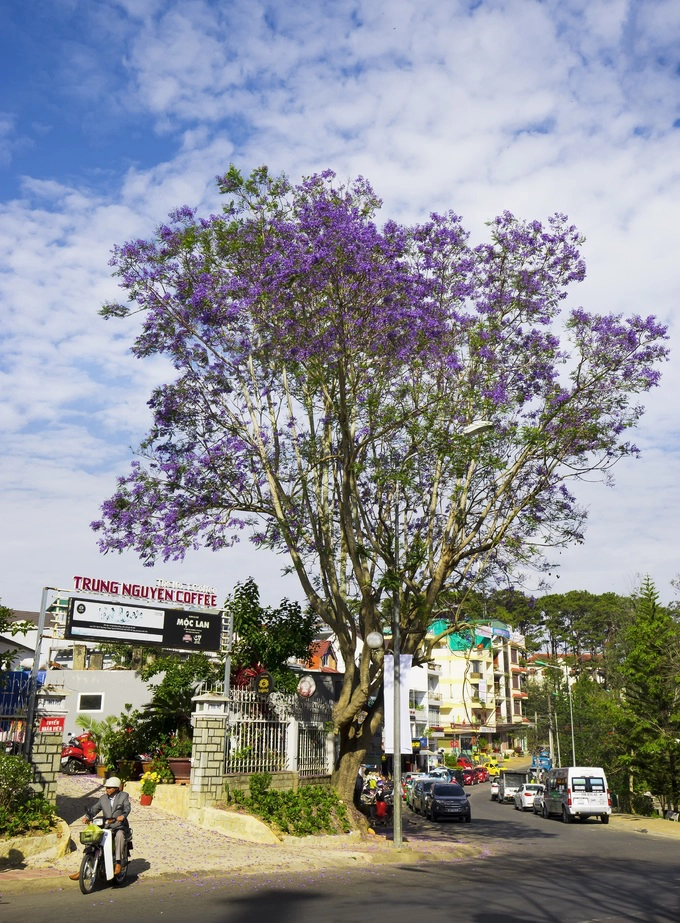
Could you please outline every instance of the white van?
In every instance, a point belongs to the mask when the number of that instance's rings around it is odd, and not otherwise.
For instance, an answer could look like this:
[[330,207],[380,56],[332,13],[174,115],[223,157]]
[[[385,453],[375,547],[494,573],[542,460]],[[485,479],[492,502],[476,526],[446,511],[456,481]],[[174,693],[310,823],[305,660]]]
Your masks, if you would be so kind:
[[602,823],[608,823],[611,812],[611,799],[605,774],[601,767],[567,767],[553,769],[546,773],[544,780],[545,789],[542,813],[546,818],[552,815],[561,815],[563,822],[570,823],[575,817],[584,820],[592,816],[598,816]]

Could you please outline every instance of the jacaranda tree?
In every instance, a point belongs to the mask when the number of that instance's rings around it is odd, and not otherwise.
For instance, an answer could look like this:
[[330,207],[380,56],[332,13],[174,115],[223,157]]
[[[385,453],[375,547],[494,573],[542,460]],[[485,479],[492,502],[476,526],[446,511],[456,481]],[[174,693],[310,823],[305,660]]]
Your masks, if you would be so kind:
[[[652,318],[593,315],[580,308],[560,313],[568,284],[584,278],[579,232],[562,216],[526,223],[506,212],[489,224],[489,241],[474,247],[456,214],[433,214],[423,225],[377,224],[380,202],[364,178],[341,185],[330,170],[296,185],[261,168],[246,179],[234,167],[217,181],[226,203],[222,214],[199,219],[190,207],[175,211],[153,240],[136,240],[115,249],[112,261],[127,301],[103,307],[107,318],[144,311],[143,328],[133,347],[137,357],[165,354],[177,369],[176,379],[155,390],[150,401],[155,421],[128,476],[122,479],[95,526],[104,551],[134,548],[146,562],[181,559],[191,548],[224,549],[245,532],[255,544],[284,552],[315,614],[335,632],[347,671],[334,719],[342,746],[334,784],[348,799],[368,741],[380,724],[382,651],[373,655],[360,640],[385,624],[390,596],[399,587],[403,652],[428,657],[426,631],[435,616],[483,573],[499,576],[541,559],[540,549],[581,540],[584,515],[567,485],[584,474],[607,472],[617,460],[638,451],[625,437],[642,412],[636,397],[658,383],[658,365],[666,356],[665,329]],[[493,422],[493,431],[466,439],[463,430],[475,417]],[[400,554],[395,556],[395,522],[399,522]]]

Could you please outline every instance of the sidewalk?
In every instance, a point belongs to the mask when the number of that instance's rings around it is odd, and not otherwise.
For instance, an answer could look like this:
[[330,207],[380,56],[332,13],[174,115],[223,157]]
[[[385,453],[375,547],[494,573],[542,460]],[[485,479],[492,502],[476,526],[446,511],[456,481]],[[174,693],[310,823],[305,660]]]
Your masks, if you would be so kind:
[[[134,847],[130,860],[130,874],[140,880],[162,876],[181,876],[229,870],[230,874],[290,871],[309,871],[332,867],[355,867],[359,865],[451,859],[477,855],[481,852],[464,844],[452,845],[450,839],[445,845],[436,840],[422,841],[397,852],[385,835],[362,837],[357,834],[333,837],[286,838],[282,844],[262,844],[246,843],[206,829],[152,805],[144,808],[133,797],[130,818]],[[102,794],[101,780],[89,775],[67,776],[60,773],[57,800],[58,813],[71,827],[71,835],[78,848],[60,859],[27,858],[21,867],[0,871],[0,893],[30,887],[53,888],[78,888],[78,884],[69,880],[67,875],[79,869],[82,849],[78,841],[82,817],[86,808]]]

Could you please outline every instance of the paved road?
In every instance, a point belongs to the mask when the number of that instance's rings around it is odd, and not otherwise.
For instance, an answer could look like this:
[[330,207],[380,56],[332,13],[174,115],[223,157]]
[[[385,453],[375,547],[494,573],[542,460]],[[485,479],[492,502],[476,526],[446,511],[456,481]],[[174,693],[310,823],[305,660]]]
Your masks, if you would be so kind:
[[626,920],[647,923],[676,923],[680,918],[680,840],[636,833],[630,826],[594,822],[567,825],[514,811],[511,805],[499,805],[489,800],[488,785],[471,788],[472,825],[449,822],[434,824],[405,812],[405,834],[410,843],[432,839],[452,846],[464,841],[476,845],[478,858],[449,863],[408,862],[397,865],[275,873],[263,868],[261,873],[248,876],[226,873],[182,874],[156,879],[133,877],[121,890],[107,887],[86,898],[70,887],[46,893],[8,894],[0,909],[1,918],[17,923],[48,919],[60,923],[84,912],[100,921],[128,919],[169,923],[200,919],[201,923],[248,923],[265,919],[274,923],[364,923],[371,920],[405,923],[463,920],[472,923],[614,923]]

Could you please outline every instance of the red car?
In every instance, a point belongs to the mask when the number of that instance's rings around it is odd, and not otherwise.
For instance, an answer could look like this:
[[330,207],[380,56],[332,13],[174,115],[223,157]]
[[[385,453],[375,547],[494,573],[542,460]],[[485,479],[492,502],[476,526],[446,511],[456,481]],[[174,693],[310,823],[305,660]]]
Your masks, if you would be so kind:
[[475,773],[474,769],[467,767],[463,769],[463,785],[472,785],[476,784],[478,780]]
[[482,783],[489,781],[489,774],[487,769],[483,766],[478,766],[473,769],[475,774],[477,782]]
[[457,760],[457,765],[462,768],[467,768],[472,769],[473,765],[471,761],[468,757],[463,756],[459,756]]

